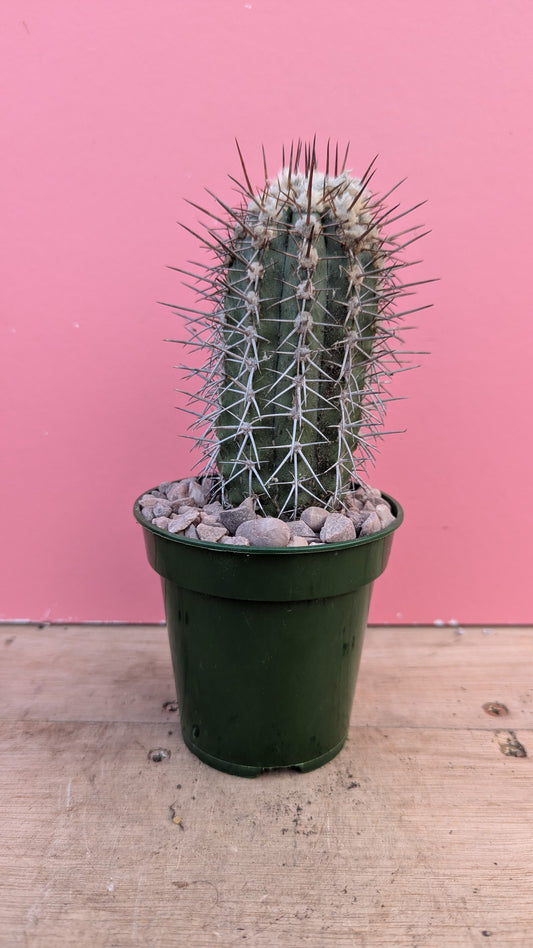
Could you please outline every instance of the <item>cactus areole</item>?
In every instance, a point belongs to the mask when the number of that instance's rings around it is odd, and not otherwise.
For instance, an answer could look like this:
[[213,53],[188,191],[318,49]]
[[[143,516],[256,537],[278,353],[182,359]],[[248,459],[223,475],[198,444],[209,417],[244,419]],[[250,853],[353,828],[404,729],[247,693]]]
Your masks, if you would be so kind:
[[412,285],[398,279],[405,266],[400,252],[421,235],[416,227],[405,230],[403,223],[390,227],[407,213],[385,208],[383,199],[372,194],[367,185],[373,174],[372,164],[360,180],[340,167],[337,156],[330,174],[329,146],[325,172],[318,172],[314,145],[294,149],[278,176],[266,180],[261,190],[253,190],[243,161],[245,184],[240,185],[242,199],[239,208],[231,208],[215,197],[225,216],[210,214],[207,238],[201,238],[218,259],[194,273],[203,300],[201,310],[178,309],[189,333],[186,344],[203,351],[203,365],[183,367],[202,382],[189,399],[197,443],[203,451],[203,475],[215,476],[216,491],[223,502],[234,506],[253,495],[261,512],[289,520],[311,504],[337,508],[373,454],[373,441],[381,434],[389,379],[406,364],[398,352],[397,299],[408,294]]

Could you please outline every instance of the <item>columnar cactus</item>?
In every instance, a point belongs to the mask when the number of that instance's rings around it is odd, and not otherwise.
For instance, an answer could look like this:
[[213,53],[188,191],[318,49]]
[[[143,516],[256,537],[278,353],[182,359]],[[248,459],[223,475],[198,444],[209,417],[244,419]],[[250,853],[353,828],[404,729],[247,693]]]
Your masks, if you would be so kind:
[[189,328],[189,345],[200,347],[209,359],[191,370],[203,383],[191,398],[201,410],[192,410],[204,458],[204,473],[217,476],[222,498],[234,506],[252,494],[265,514],[290,517],[312,504],[337,506],[372,453],[371,439],[381,434],[389,378],[405,365],[395,350],[397,338],[395,301],[412,287],[399,281],[400,251],[420,235],[417,228],[386,236],[383,229],[402,216],[368,191],[372,165],[361,179],[350,176],[335,156],[330,173],[329,146],[325,172],[318,173],[314,145],[293,149],[279,176],[269,180],[265,167],[265,185],[254,193],[244,165],[243,204],[236,211],[215,198],[224,210],[224,219],[212,214],[205,243],[215,254],[218,262],[194,274],[207,303],[199,312],[178,308]]

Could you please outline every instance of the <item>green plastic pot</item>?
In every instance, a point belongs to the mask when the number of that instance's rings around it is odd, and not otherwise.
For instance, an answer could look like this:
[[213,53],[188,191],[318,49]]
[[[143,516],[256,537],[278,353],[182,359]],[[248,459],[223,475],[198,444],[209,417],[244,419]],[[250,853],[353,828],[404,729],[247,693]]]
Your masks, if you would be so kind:
[[346,739],[373,584],[387,564],[394,533],[403,520],[403,510],[393,498],[387,497],[396,516],[395,522],[375,535],[348,542],[303,548],[273,549],[227,546],[173,536],[145,521],[137,499],[133,513],[143,529],[148,561],[161,578],[183,738],[188,748],[206,764],[234,775],[253,777],[268,769],[291,768],[306,772],[327,763],[340,751]]

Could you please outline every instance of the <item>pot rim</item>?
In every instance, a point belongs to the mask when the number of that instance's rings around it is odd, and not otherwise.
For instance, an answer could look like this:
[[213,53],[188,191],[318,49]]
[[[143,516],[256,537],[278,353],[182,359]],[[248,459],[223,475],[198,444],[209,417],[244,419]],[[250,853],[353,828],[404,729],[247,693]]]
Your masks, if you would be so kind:
[[157,486],[143,491],[135,501],[133,507],[133,514],[138,523],[145,529],[171,542],[187,547],[215,550],[223,554],[252,556],[257,555],[318,555],[355,546],[363,546],[371,543],[378,539],[386,537],[400,527],[404,519],[404,510],[398,501],[390,495],[382,491],[382,495],[389,503],[395,516],[394,521],[386,527],[366,537],[361,537],[346,541],[335,543],[326,543],[303,547],[276,547],[240,546],[209,541],[197,540],[176,535],[154,525],[143,517],[141,511],[140,500],[143,495],[157,488]]

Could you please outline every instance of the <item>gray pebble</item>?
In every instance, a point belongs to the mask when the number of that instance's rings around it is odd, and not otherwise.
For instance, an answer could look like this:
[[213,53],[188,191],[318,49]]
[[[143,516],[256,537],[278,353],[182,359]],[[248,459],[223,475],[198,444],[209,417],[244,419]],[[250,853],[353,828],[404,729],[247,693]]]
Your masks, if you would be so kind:
[[286,546],[291,548],[300,547],[306,547],[309,545],[308,540],[304,536],[298,535],[293,535]]
[[223,505],[218,501],[217,501],[204,505],[203,509],[203,513],[211,515],[218,515],[223,509]]
[[363,537],[372,535],[382,529],[382,525],[379,517],[375,511],[370,513],[369,513],[360,530],[359,536]]
[[369,515],[369,511],[362,508],[361,509],[353,508],[347,511],[347,515],[353,523],[357,533],[358,533]]
[[238,507],[221,510],[219,514],[219,520],[227,529],[230,534],[234,535],[241,524],[245,522],[255,520],[255,516],[253,502],[250,497]]
[[218,516],[214,514],[205,514],[205,508],[203,508],[200,515],[201,517],[201,522],[207,525],[214,526],[221,526],[221,522]]
[[171,522],[169,518],[165,516],[158,516],[160,517],[155,517],[153,521],[152,520],[153,525],[161,529],[167,529],[170,522]]
[[382,528],[386,527],[395,520],[395,518],[388,504],[386,503],[383,503],[376,505],[375,512],[379,518]]
[[172,512],[172,506],[165,501],[158,501],[153,507],[153,513],[154,517],[169,517]]
[[322,528],[328,516],[328,512],[322,508],[314,506],[310,506],[304,510],[301,515],[301,520],[310,527],[312,531],[319,532]]
[[206,502],[206,496],[203,489],[197,481],[193,480],[189,483],[188,494],[189,498],[190,498],[195,506],[199,507],[203,507]]
[[158,501],[160,499],[152,494],[144,494],[140,500],[140,504],[142,508],[153,507]]
[[171,502],[185,499],[188,495],[188,482],[184,481],[179,481],[171,484],[166,493],[167,499]]
[[290,539],[290,532],[288,524],[276,518],[270,517],[258,517],[253,520],[248,520],[240,524],[236,532],[236,536],[241,537],[247,537],[252,546],[266,547],[271,548],[282,547],[286,547]]
[[198,523],[200,518],[199,511],[193,507],[186,513],[173,515],[168,526],[169,533],[178,533],[184,531],[193,523]]
[[322,542],[329,543],[344,542],[352,540],[356,538],[356,531],[353,521],[348,517],[339,513],[333,513],[328,515],[320,533],[320,538]]
[[198,540],[199,538],[196,528],[193,524],[190,524],[183,533],[183,536],[189,539]]
[[227,535],[227,531],[225,527],[220,525],[215,526],[204,523],[199,523],[196,528],[199,539],[204,541],[213,542],[217,542]]
[[362,498],[353,492],[349,492],[343,499],[346,507],[349,511],[360,510],[363,506],[363,502]]
[[376,499],[371,497],[370,497],[365,500],[362,510],[370,512],[374,512],[376,505]]
[[221,545],[246,546],[250,546],[250,541],[245,537],[239,537],[226,535],[219,541]]
[[[173,512],[175,513],[179,512],[180,507],[184,507],[184,503],[183,499],[179,499],[172,501],[168,501],[169,505],[170,505]],[[186,505],[186,508],[192,505]]]
[[309,539],[317,539],[317,534],[302,520],[297,520],[288,523],[289,529],[291,534],[291,538],[299,537]]
[[153,517],[153,506],[143,506],[141,509],[142,516],[148,521],[152,521]]

